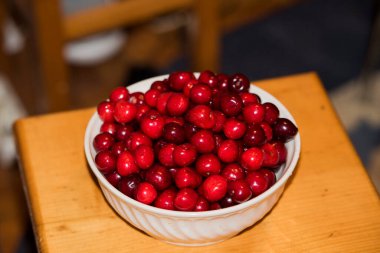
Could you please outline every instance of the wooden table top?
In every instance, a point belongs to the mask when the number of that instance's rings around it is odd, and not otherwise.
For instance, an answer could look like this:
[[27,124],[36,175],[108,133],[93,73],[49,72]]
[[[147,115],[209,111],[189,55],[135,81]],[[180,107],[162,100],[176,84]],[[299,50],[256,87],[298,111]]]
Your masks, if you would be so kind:
[[19,153],[20,165],[37,242],[40,252],[178,252],[257,252],[380,252],[380,206],[379,197],[338,118],[318,77],[314,72],[255,82],[255,84],[271,93],[281,101],[295,117],[300,131],[302,147],[299,163],[281,198],[273,210],[258,223],[231,239],[211,246],[186,248],[167,244],[156,240],[130,226],[119,217],[106,202],[87,165],[83,147],[84,134],[86,125],[95,108],[71,111],[26,118],[16,122],[15,127]]

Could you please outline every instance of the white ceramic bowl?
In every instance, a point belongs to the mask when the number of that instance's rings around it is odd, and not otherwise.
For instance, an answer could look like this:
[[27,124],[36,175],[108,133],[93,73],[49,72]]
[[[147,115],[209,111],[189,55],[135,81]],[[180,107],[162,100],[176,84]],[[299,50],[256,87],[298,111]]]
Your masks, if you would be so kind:
[[[100,127],[102,123],[96,112],[94,113],[87,126],[84,143],[86,156],[91,169],[97,179],[105,197],[109,203],[120,216],[134,226],[155,238],[173,244],[191,246],[198,246],[216,243],[230,238],[259,221],[266,213],[270,211],[280,197],[287,181],[292,174],[298,161],[300,150],[300,137],[298,133],[292,141],[289,141],[286,145],[288,151],[286,163],[276,173],[277,181],[272,187],[262,194],[244,203],[227,208],[217,210],[201,212],[186,212],[166,210],[143,204],[128,197],[123,194],[111,185],[99,171],[94,162],[94,158],[96,153],[91,142],[99,132]],[[272,102],[279,108],[281,117],[285,117],[291,120],[295,123],[294,119],[285,107],[274,97],[260,88],[251,85],[250,91],[259,95],[263,102]],[[128,87],[130,92],[139,91],[143,92],[149,89],[151,83],[156,80],[161,80],[168,76],[164,75],[144,80],[134,84]]]

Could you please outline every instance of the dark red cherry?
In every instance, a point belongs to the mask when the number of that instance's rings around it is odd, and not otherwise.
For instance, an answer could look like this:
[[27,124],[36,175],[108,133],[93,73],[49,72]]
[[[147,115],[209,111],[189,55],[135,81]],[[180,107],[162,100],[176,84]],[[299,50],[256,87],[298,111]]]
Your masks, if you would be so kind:
[[248,77],[241,73],[236,73],[231,76],[229,80],[229,89],[235,92],[247,92],[249,89],[250,83]]
[[297,134],[298,130],[298,129],[289,119],[283,118],[278,118],[273,124],[273,138],[277,140],[279,140],[283,142],[286,142],[292,138]]

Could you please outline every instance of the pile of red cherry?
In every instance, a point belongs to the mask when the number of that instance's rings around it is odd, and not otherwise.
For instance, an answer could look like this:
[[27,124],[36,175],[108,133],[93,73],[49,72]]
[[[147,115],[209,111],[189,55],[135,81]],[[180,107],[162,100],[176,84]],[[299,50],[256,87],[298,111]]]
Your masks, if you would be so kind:
[[238,73],[232,75],[216,74],[210,71],[202,71],[197,78],[192,72],[172,72],[167,78],[152,83],[148,91],[131,93],[124,87],[117,87],[110,94],[107,100],[100,102],[97,107],[98,114],[102,121],[100,131],[93,140],[93,145],[96,151],[95,162],[98,168],[112,185],[126,195],[140,202],[160,208],[171,210],[190,211],[206,211],[228,207],[244,202],[261,194],[276,182],[275,170],[286,161],[287,151],[285,144],[297,134],[298,130],[294,123],[285,118],[281,118],[277,106],[269,102],[263,103],[258,95],[249,92],[250,82],[245,75]]

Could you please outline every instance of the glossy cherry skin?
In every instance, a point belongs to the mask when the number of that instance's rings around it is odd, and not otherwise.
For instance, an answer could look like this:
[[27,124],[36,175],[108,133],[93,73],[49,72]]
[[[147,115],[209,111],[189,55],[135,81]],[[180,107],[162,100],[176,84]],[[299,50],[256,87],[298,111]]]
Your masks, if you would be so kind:
[[286,162],[287,155],[287,151],[286,147],[284,143],[279,141],[275,141],[271,142],[274,147],[278,150],[279,154],[279,165],[284,164],[282,163]]
[[201,153],[208,153],[212,152],[215,148],[215,140],[212,132],[208,130],[204,130],[202,129],[197,132],[191,137],[191,144],[193,144],[198,152]]
[[169,87],[168,80],[166,79],[162,80],[157,80],[152,83],[150,89],[154,89],[159,91],[161,92],[165,92],[169,90]]
[[201,175],[192,169],[188,167],[184,167],[179,169],[178,169],[174,177],[174,180],[177,187],[181,189],[182,188],[192,188],[194,189],[198,187],[201,183],[202,179]]
[[115,136],[117,140],[126,140],[135,130],[132,125],[128,124],[129,125],[118,125]]
[[109,173],[115,170],[116,166],[116,157],[111,151],[107,150],[103,150],[98,153],[97,154],[95,157],[95,163],[100,172],[101,172],[105,174]]
[[186,120],[190,123],[200,128],[208,129],[212,129],[213,128],[215,124],[215,120],[214,116],[210,107],[205,105],[197,105],[188,110],[186,114]]
[[167,113],[166,109],[168,100],[173,93],[174,92],[163,92],[158,96],[156,104],[156,108],[159,113],[163,115]]
[[253,196],[254,197],[255,197],[261,194],[266,191],[269,187],[268,181],[264,175],[264,174],[259,171],[252,171],[248,173],[245,180],[247,182],[251,189]]
[[147,112],[142,118],[140,123],[140,127],[141,131],[151,139],[158,139],[162,135],[165,122],[164,118],[158,112],[154,110]]
[[279,116],[279,110],[277,106],[272,103],[268,102],[264,103],[263,104],[263,108],[264,106],[265,112],[264,119],[266,123],[272,124],[276,121]]
[[265,110],[262,104],[256,103],[252,104],[250,104],[244,107],[243,111],[243,115],[246,122],[249,123],[259,123],[263,121],[264,120]]
[[218,85],[218,89],[222,91],[228,90],[229,86],[229,76],[223,73],[218,73],[220,74],[217,74]]
[[259,170],[264,176],[267,179],[268,183],[268,188],[269,188],[273,185],[274,185],[277,180],[276,178],[276,174],[270,169],[269,169],[264,168]]
[[175,210],[174,204],[174,200],[177,194],[177,191],[173,188],[169,188],[160,193],[156,199],[154,203],[154,206],[162,209],[171,210]]
[[228,183],[228,193],[231,197],[234,202],[237,203],[242,203],[250,199],[252,195],[252,190],[251,192],[250,186],[247,182],[247,181],[243,179],[238,179],[240,180],[230,181]]
[[124,87],[121,86],[114,88],[111,92],[109,96],[110,101],[112,102],[116,102],[120,100],[124,100],[127,101],[129,97],[129,93],[127,89]]
[[128,101],[132,104],[139,105],[143,104],[145,100],[144,97],[144,93],[140,92],[134,92],[130,94],[129,97]]
[[201,196],[199,196],[196,203],[195,207],[193,211],[199,212],[202,211],[208,211],[210,208],[209,202],[203,197]]
[[277,167],[279,163],[280,158],[280,154],[279,151],[276,146],[271,143],[266,143],[260,148],[263,150],[264,154],[263,165],[264,167],[273,168]]
[[219,174],[221,169],[221,164],[217,156],[211,153],[207,153],[209,154],[204,154],[198,157],[197,161],[196,162],[195,168],[198,173],[206,177],[210,175]]
[[122,100],[117,101],[114,108],[114,118],[117,122],[122,123],[126,123],[130,122],[135,118],[137,111],[136,105],[129,102]]
[[225,136],[230,139],[240,139],[245,133],[247,128],[246,124],[242,121],[238,120],[234,118],[230,118],[226,120],[224,124],[223,131]]
[[133,174],[133,173],[137,173],[139,172],[139,168],[136,163],[133,154],[129,151],[123,151],[118,157],[116,163],[117,172],[121,175],[123,176],[127,176]]
[[222,112],[218,111],[213,111],[213,113],[215,120],[215,124],[212,130],[214,133],[221,132],[223,129],[224,124],[226,120],[226,118],[224,114]]
[[179,72],[173,72],[170,74],[168,79],[169,83],[169,87],[173,90],[178,91],[182,91],[185,85],[189,82],[195,79],[195,78],[193,74],[194,73],[182,71],[177,71]]
[[184,127],[179,124],[174,122],[170,122],[170,123],[165,124],[163,131],[163,135],[162,136],[165,141],[177,144],[180,144],[184,142],[186,137]]
[[196,191],[194,189],[190,188],[184,188],[179,190],[174,200],[174,205],[177,210],[184,211],[193,211],[197,203],[198,195]]
[[172,178],[171,174],[167,168],[161,165],[157,164],[155,164],[155,165],[148,169],[145,174],[145,180],[153,185],[157,190],[161,191],[169,187],[172,183]]
[[140,145],[143,145],[152,146],[152,142],[150,138],[144,134],[140,132],[134,132],[130,134],[126,141],[126,145],[128,150],[133,151]]
[[261,102],[261,100],[259,96],[253,93],[247,92],[243,92],[239,94],[242,100],[244,106],[247,106],[249,104],[257,104]]
[[190,165],[196,160],[197,152],[195,146],[190,143],[185,143],[175,147],[173,153],[173,159],[175,164],[180,167],[185,167]]
[[224,177],[229,181],[233,181],[237,180],[242,179],[245,177],[245,173],[243,169],[239,164],[235,163],[232,163],[228,164],[222,169],[221,174]]
[[296,135],[298,131],[298,129],[289,119],[283,118],[278,118],[273,124],[273,135],[274,139],[279,140],[283,142],[287,142],[288,141]]
[[139,145],[134,151],[134,155],[137,166],[141,169],[147,169],[152,166],[155,159],[154,151],[152,147],[147,145]]
[[201,72],[198,79],[199,82],[207,85],[211,88],[217,88],[218,84],[218,80],[217,76],[211,71],[209,70],[205,70]]
[[169,115],[174,116],[180,116],[185,113],[188,109],[189,105],[189,100],[186,96],[181,93],[172,93],[172,95],[168,98],[166,106],[166,110]]
[[131,175],[124,177],[123,176],[119,183],[118,188],[122,193],[129,197],[134,198],[135,198],[136,194],[136,191],[137,187],[142,181],[141,176],[140,178],[139,174],[131,174]]
[[258,170],[262,166],[264,158],[264,154],[262,150],[260,148],[252,147],[243,152],[241,156],[240,161],[241,166],[247,170],[247,171]]
[[227,194],[219,201],[217,202],[220,204],[221,208],[225,208],[230,207],[236,205],[236,204],[232,198],[233,197],[229,195],[227,191]]
[[103,123],[100,128],[100,133],[107,132],[113,136],[115,136],[116,132],[117,132],[118,126],[115,122],[103,122]]
[[261,124],[253,124],[249,126],[243,138],[243,142],[246,147],[252,147],[259,146],[263,145],[266,141],[266,137],[265,132],[260,125]]
[[98,151],[106,150],[110,149],[115,142],[115,140],[113,136],[109,133],[108,132],[104,132],[96,135],[93,141],[93,146],[97,152]]
[[137,186],[136,193],[136,200],[142,203],[146,204],[150,205],[149,204],[153,203],[156,198],[158,194],[156,189],[155,189],[153,185],[147,182],[142,182]]
[[105,176],[107,180],[110,184],[116,188],[118,188],[118,186],[120,182],[122,177],[115,171],[114,171],[110,173]]
[[190,91],[190,92],[189,96],[191,101],[195,104],[207,104],[211,101],[212,93],[210,86],[206,85],[207,84],[197,83],[199,84],[195,84]]
[[160,150],[158,152],[158,159],[162,165],[166,166],[167,167],[173,167],[176,165],[174,161],[173,153],[176,145],[172,143],[167,143],[166,145],[162,146]]
[[97,107],[97,112],[101,120],[105,122],[113,122],[114,120],[114,103],[113,103],[109,101],[103,101],[99,103]]
[[206,178],[203,182],[202,186],[203,190],[203,195],[208,201],[213,202],[219,201],[221,199],[226,195],[227,191],[227,180],[223,177],[220,175],[210,175],[210,176]]
[[237,142],[231,139],[227,139],[227,140],[222,141],[218,148],[217,149],[217,154],[220,160],[223,162],[228,163],[236,162],[239,156],[239,146]]
[[248,77],[241,73],[236,73],[232,75],[229,80],[229,89],[235,92],[247,92],[249,89],[250,83]]
[[156,89],[149,89],[145,94],[144,99],[145,103],[149,106],[155,108],[157,104],[157,100],[159,96],[161,93],[162,92]]
[[121,141],[117,142],[112,146],[110,150],[111,150],[111,151],[115,156],[119,156],[123,151],[127,150],[125,142]]
[[241,112],[243,104],[241,97],[237,94],[231,93],[225,93],[221,95],[220,106],[222,112],[227,116],[235,116],[239,114]]

